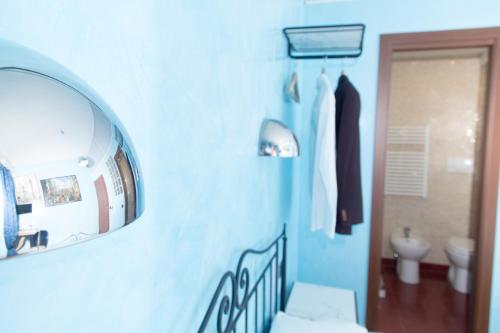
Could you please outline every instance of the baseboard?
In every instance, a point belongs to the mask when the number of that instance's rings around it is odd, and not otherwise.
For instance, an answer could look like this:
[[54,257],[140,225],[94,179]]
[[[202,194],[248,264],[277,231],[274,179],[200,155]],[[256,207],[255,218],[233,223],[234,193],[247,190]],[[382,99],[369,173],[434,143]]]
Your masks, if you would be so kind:
[[381,272],[384,273],[391,273],[395,274],[396,272],[396,260],[391,258],[382,258],[381,263]]
[[[424,263],[420,262],[420,275],[423,277],[435,279],[446,279],[448,273],[449,265],[436,264],[430,263]],[[381,269],[382,273],[391,273],[396,274],[396,259],[390,258],[382,258]]]

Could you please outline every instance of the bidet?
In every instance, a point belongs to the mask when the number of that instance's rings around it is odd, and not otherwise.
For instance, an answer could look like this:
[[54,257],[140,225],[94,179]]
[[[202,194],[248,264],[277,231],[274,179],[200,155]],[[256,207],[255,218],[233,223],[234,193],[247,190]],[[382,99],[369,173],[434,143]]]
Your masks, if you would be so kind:
[[405,232],[404,236],[393,232],[391,239],[391,244],[394,250],[398,254],[397,265],[397,271],[399,279],[403,282],[411,284],[419,284],[419,262],[430,252],[430,243],[420,237],[410,236],[409,232]]

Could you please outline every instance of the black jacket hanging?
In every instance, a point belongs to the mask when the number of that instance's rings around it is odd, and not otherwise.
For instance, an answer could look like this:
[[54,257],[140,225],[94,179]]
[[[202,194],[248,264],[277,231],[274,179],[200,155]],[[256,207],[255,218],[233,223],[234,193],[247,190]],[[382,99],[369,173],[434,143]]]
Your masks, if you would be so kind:
[[338,82],[338,86],[335,92],[336,104],[336,164],[338,192],[336,234],[352,234],[352,225],[362,223],[363,219],[363,211],[361,181],[360,160],[360,135],[359,126],[360,108],[361,106],[359,93],[345,75],[341,75]]

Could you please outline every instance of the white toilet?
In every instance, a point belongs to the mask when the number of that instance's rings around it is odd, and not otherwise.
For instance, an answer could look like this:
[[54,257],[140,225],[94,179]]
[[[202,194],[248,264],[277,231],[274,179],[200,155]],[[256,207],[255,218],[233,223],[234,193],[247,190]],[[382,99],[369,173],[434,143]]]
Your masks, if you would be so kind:
[[406,227],[403,234],[400,229],[396,229],[391,235],[391,245],[398,256],[397,261],[397,271],[399,279],[403,282],[411,284],[418,284],[420,280],[419,277],[419,262],[430,252],[430,243],[420,237],[411,235],[411,230]]
[[450,262],[450,267],[448,273],[448,278],[456,291],[463,293],[470,293],[471,289],[471,282],[472,278],[471,269],[474,252],[474,240],[469,238],[465,238],[451,237],[445,249],[446,254]]

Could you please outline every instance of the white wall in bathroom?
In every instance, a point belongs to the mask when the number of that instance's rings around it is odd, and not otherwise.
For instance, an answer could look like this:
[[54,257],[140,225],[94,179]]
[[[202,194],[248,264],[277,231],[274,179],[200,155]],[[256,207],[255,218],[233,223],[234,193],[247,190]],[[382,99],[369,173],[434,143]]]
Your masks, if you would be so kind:
[[[448,57],[435,58],[426,54],[427,60],[417,60],[407,57],[393,61],[389,126],[430,126],[428,193],[427,197],[389,195],[385,197],[383,257],[392,258],[393,252],[390,242],[390,234],[393,229],[407,226],[430,242],[431,250],[424,262],[440,264],[448,264],[444,249],[450,236],[473,237],[478,213],[478,194],[480,177],[478,173],[461,172],[449,167],[449,160],[470,160],[475,161],[474,169],[480,169],[480,146],[473,141],[482,139],[483,105],[485,73],[480,57],[476,56],[463,56],[452,59]],[[390,146],[391,150],[399,148]]]

